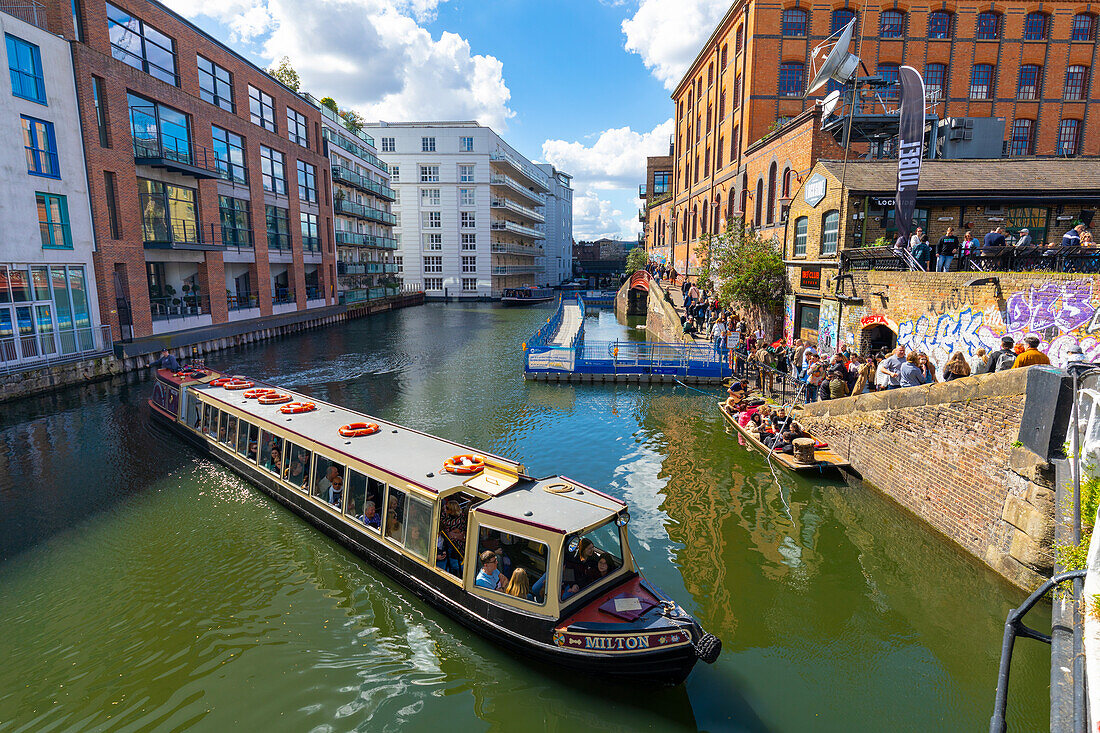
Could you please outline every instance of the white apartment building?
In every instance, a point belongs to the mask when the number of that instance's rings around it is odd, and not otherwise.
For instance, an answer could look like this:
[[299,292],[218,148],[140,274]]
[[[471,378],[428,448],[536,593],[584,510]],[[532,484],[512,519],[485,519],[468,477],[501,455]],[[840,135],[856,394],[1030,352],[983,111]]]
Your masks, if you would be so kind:
[[399,247],[398,270],[405,284],[423,287],[427,298],[498,299],[503,289],[535,284],[540,278],[539,258],[544,254],[546,196],[551,190],[551,177],[512,148],[492,130],[475,122],[383,122],[366,125],[379,143],[379,153],[390,166],[391,184],[397,192],[395,232]]
[[390,209],[397,193],[390,186],[390,173],[387,164],[378,158],[374,139],[363,130],[352,127],[335,111],[306,95],[322,113],[322,133],[330,163],[333,200],[338,289],[344,302],[356,302],[384,296],[400,286],[396,261],[397,242],[393,235],[393,228],[396,218]]
[[[9,73],[0,74],[0,135],[11,143],[0,147],[0,223],[4,234],[0,249],[0,368],[16,368],[45,361],[72,358],[110,348],[112,337],[101,329],[92,256],[94,245],[85,158],[69,42],[34,25],[33,20],[45,24],[43,8],[29,4],[0,13],[0,59]],[[20,10],[29,23],[13,15]]]
[[540,285],[557,286],[572,276],[573,218],[572,209],[573,203],[572,176],[555,168],[550,164],[539,164],[538,167],[546,173],[550,181],[550,188],[544,209],[546,238],[544,244],[544,253],[541,259]]

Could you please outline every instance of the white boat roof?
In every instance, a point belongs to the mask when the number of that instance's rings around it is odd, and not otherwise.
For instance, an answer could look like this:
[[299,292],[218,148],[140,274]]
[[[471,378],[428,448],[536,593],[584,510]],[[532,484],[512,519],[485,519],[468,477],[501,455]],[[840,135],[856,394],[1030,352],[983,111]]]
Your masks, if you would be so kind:
[[544,479],[527,481],[504,493],[477,506],[475,512],[491,516],[497,516],[563,534],[577,532],[606,521],[622,510],[626,505],[619,500],[563,477],[552,477]]

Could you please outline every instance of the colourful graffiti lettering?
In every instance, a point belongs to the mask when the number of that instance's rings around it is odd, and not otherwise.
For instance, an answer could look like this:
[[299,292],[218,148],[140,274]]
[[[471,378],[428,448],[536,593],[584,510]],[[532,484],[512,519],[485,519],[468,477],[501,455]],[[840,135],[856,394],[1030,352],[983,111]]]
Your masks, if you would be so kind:
[[905,346],[907,350],[926,353],[936,364],[944,364],[958,350],[971,357],[975,356],[978,349],[983,347],[990,353],[998,348],[1000,337],[984,324],[983,313],[967,308],[956,315],[944,314],[934,320],[924,316],[915,321],[910,321],[899,324],[898,343]]
[[1092,282],[1089,278],[1072,282],[1050,282],[1012,294],[1008,300],[1009,331],[1042,331],[1055,326],[1060,333],[1067,333],[1082,327],[1092,319],[1096,310],[1092,305]]

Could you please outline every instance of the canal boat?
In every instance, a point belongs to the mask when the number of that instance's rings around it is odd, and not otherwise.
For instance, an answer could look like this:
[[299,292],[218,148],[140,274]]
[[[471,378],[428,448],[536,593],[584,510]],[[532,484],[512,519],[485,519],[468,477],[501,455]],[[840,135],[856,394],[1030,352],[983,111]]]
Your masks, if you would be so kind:
[[[723,404],[718,407],[726,420],[743,440],[749,450],[755,449],[765,456],[770,455],[781,466],[791,472],[800,473],[835,471],[850,465],[827,446],[818,441],[814,451],[814,463],[800,463],[790,454],[773,451],[760,440],[754,432],[740,425],[735,414],[731,413]],[[815,440],[811,434],[807,433],[809,437]]]
[[501,303],[505,306],[524,306],[547,302],[555,297],[553,289],[548,287],[540,287],[528,286],[519,288],[507,288],[502,291]]
[[[522,464],[267,384],[202,368],[186,367],[177,372],[159,369],[149,404],[153,415],[204,453],[227,466],[450,617],[524,657],[596,674],[672,684],[682,683],[699,658],[711,664],[720,653],[721,642],[639,572],[628,544],[626,505],[618,499],[564,476],[530,477]],[[509,583],[495,583],[497,572]]]

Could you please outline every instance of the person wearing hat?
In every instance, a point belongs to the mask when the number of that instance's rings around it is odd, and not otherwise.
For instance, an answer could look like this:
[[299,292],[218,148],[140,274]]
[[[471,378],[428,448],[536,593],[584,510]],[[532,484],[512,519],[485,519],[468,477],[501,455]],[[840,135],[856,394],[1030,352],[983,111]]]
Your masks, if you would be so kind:
[[180,366],[175,356],[170,353],[168,349],[163,349],[160,358],[151,364],[154,368],[165,369],[175,372],[180,370]]
[[1014,348],[1015,340],[1010,336],[1004,336],[1001,341],[1001,349],[993,353],[990,357],[985,373],[992,373],[1006,370],[1012,368],[1016,358],[1016,354]]
[[1068,350],[1066,358],[1068,363],[1082,362],[1086,360],[1080,344],[1075,344]]
[[1015,243],[1015,247],[1023,247],[1032,246],[1032,239],[1028,230],[1030,229],[1024,228],[1019,231],[1019,235]]

